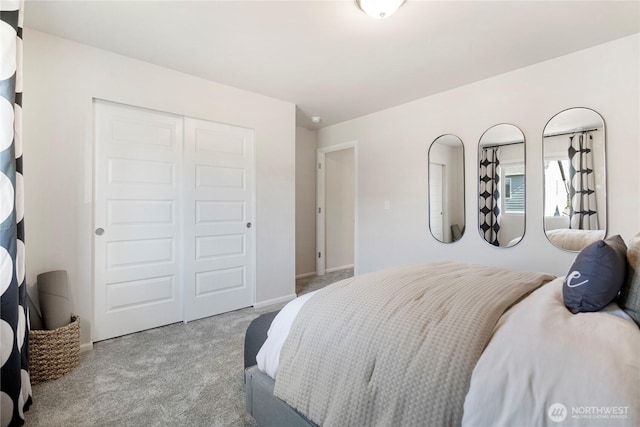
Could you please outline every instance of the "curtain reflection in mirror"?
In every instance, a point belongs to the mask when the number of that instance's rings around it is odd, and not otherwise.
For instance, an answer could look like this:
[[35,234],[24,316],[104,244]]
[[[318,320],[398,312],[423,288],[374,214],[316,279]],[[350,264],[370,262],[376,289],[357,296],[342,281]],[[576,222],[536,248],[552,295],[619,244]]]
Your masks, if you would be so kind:
[[498,236],[500,229],[500,172],[499,147],[482,147],[481,151],[480,168],[479,209],[479,226],[485,240],[489,243],[495,246],[500,246]]
[[597,230],[600,228],[598,223],[595,178],[592,146],[593,138],[590,134],[584,132],[578,135],[572,135],[570,139],[568,153],[570,168],[569,167],[570,177],[569,195],[570,197],[570,228],[584,230]]

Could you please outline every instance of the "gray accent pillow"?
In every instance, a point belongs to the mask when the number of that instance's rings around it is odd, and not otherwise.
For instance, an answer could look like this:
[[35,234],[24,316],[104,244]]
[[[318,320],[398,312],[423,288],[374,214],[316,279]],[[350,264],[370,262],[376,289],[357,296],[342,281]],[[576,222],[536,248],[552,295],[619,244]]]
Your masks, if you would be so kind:
[[598,311],[615,300],[625,282],[627,258],[627,248],[622,238],[617,235],[604,240],[599,240],[587,246],[579,253],[565,278],[563,285],[563,295],[565,306],[573,313]]
[[628,271],[627,276],[627,280],[621,291],[617,303],[640,327],[640,232],[629,242],[627,253]]

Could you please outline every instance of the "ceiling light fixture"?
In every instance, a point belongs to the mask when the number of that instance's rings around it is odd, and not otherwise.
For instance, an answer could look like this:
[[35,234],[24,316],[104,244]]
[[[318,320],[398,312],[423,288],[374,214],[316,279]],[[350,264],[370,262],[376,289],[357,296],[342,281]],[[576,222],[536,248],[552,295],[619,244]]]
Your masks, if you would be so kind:
[[375,19],[381,19],[386,18],[395,13],[404,2],[406,0],[356,0],[358,7],[369,16]]

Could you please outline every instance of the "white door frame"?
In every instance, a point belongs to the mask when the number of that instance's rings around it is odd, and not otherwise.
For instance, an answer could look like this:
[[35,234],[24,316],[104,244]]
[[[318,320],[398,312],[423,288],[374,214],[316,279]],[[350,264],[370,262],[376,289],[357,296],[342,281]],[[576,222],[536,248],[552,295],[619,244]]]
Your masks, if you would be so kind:
[[325,187],[326,153],[348,149],[354,149],[354,234],[353,238],[354,248],[354,274],[358,274],[358,172],[358,141],[354,140],[317,149],[317,173],[316,196],[317,194],[316,207],[316,274],[320,276],[325,274],[326,260],[325,248],[326,244],[325,225],[325,214],[326,196]]

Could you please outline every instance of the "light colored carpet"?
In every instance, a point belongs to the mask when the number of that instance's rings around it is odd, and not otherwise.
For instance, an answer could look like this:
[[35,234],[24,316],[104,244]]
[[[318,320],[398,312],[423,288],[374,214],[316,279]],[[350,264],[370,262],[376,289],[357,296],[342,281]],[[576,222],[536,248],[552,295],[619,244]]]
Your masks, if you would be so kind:
[[[79,367],[62,378],[33,386],[34,403],[26,414],[26,426],[255,426],[255,421],[245,412],[243,373],[244,333],[250,322],[260,314],[281,308],[277,306],[259,310],[248,308],[184,324],[179,323],[96,343],[92,351],[82,354]],[[305,293],[353,275],[353,270],[344,270],[319,277],[299,279],[296,284],[297,293]]]
[[301,295],[319,289],[329,284],[348,278],[353,277],[354,273],[353,268],[328,273],[323,276],[312,276],[296,280],[296,294]]

